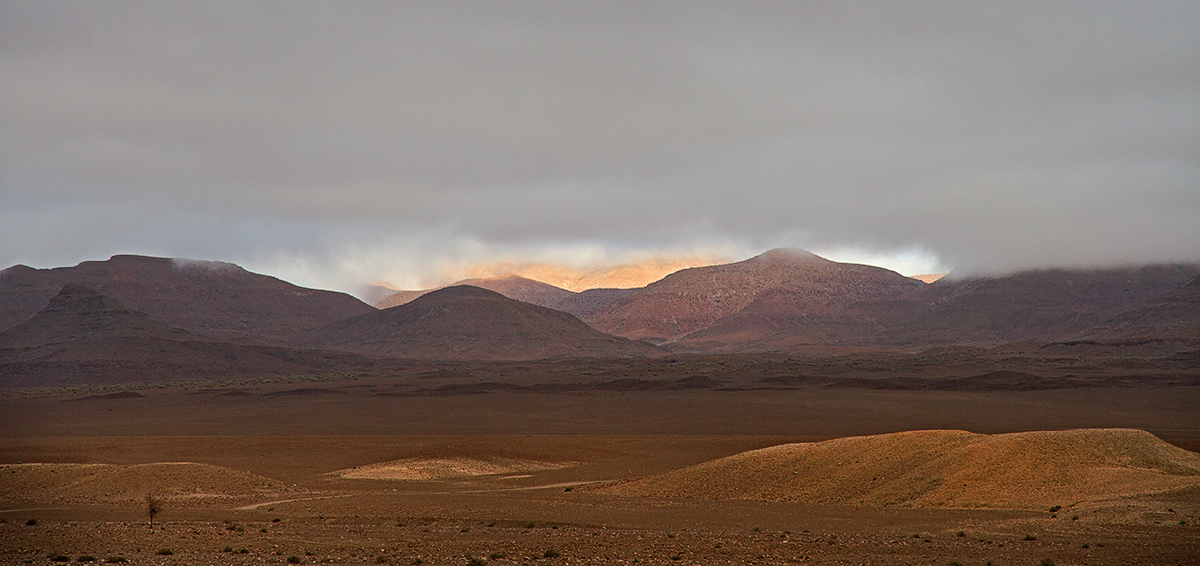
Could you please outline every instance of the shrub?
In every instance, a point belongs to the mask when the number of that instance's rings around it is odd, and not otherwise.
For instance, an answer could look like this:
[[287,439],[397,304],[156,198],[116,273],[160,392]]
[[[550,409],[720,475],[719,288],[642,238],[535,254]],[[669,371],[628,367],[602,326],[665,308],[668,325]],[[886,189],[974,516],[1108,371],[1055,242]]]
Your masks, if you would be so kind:
[[1031,534],[1026,534],[1023,540],[1028,541],[1032,541],[1036,540],[1036,536],[1035,536]]
[[154,518],[161,510],[161,501],[152,494],[148,493],[145,498],[146,509],[149,519],[150,526],[152,527]]
[[502,552],[494,552],[489,555],[488,559],[502,559],[507,557],[506,553]]
[[559,557],[560,553],[552,549],[547,549],[543,554],[543,558],[550,559]]
[[379,555],[375,557],[375,562],[379,564],[383,564],[388,562],[389,558],[385,555]]
[[476,557],[469,557],[467,562],[467,566],[486,566],[486,561],[480,558]]
[[272,521],[272,523],[277,523],[281,522],[281,519],[279,518],[273,518]]
[[234,551],[234,549],[230,546],[226,546],[225,548],[224,546],[223,552],[228,553],[233,553]]
[[53,554],[48,555],[48,559],[52,562],[70,562],[70,557],[61,554],[55,553],[51,553]]
[[106,558],[105,562],[111,564],[126,563],[129,561],[125,557],[118,555],[114,556],[110,556]]
[[97,558],[94,556],[85,554],[78,557],[76,559],[77,562],[97,562]]
[[1052,559],[1048,558],[1044,558],[1039,562],[1039,566],[1055,566],[1055,562]]
[[1055,505],[1049,508],[1049,512],[1054,513],[1062,509],[1062,505]]
[[39,522],[35,519],[28,519],[25,524],[28,526],[36,526]]
[[287,558],[287,562],[290,564],[297,564],[301,563],[301,559],[297,556],[296,555],[292,555]]
[[171,549],[167,548],[162,548],[157,551],[157,555],[170,556],[168,555],[173,555],[174,553]]

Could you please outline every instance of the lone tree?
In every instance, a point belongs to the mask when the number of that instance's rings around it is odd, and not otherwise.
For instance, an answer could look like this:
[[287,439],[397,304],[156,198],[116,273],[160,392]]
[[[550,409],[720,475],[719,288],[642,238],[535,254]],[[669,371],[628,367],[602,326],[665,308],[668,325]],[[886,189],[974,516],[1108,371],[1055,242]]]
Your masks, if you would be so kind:
[[148,493],[145,498],[146,508],[151,528],[153,525],[154,516],[159,513],[161,509],[161,504],[160,500],[150,493]]

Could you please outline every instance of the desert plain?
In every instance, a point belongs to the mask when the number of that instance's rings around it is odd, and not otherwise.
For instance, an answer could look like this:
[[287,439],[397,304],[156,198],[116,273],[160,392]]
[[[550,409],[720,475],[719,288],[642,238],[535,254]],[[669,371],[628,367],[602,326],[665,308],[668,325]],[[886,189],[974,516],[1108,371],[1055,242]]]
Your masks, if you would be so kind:
[[[429,362],[374,376],[370,372],[9,390],[0,400],[0,563],[48,564],[58,560],[146,564],[891,564],[1197,564],[1200,560],[1200,374],[1191,362],[947,349],[922,355],[853,354],[821,356],[693,355],[646,359],[583,359],[512,362]],[[161,502],[151,525],[146,495]]]

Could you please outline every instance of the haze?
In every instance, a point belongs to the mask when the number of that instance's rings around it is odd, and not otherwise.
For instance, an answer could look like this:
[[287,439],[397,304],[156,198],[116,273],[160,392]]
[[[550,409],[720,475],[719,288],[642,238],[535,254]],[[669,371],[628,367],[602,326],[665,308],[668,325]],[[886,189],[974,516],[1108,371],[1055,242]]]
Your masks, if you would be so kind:
[[0,267],[23,263],[44,268],[127,253],[230,261],[302,284],[347,290],[377,278],[408,288],[440,283],[485,262],[556,263],[585,267],[659,257],[741,259],[775,246],[799,246],[834,259],[873,263],[911,274],[952,269],[969,274],[1052,266],[1088,266],[1200,259],[1200,4],[1193,2],[818,3],[760,2],[95,3],[1,2],[0,7]]

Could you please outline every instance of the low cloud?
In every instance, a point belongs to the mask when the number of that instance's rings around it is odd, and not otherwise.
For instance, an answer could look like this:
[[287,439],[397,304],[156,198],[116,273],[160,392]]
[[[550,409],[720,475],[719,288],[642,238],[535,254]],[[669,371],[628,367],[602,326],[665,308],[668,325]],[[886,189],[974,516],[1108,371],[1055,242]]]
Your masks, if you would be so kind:
[[1200,5],[1184,2],[1131,2],[956,4],[642,2],[638,4],[452,1],[431,3],[108,3],[102,4],[0,3],[0,263],[54,266],[128,252],[231,261],[310,284],[348,290],[380,278],[408,288],[436,284],[481,261],[618,262],[624,258],[705,251],[739,260],[774,246],[795,246],[906,271],[953,268],[957,274],[995,273],[1025,268],[1200,260]]

